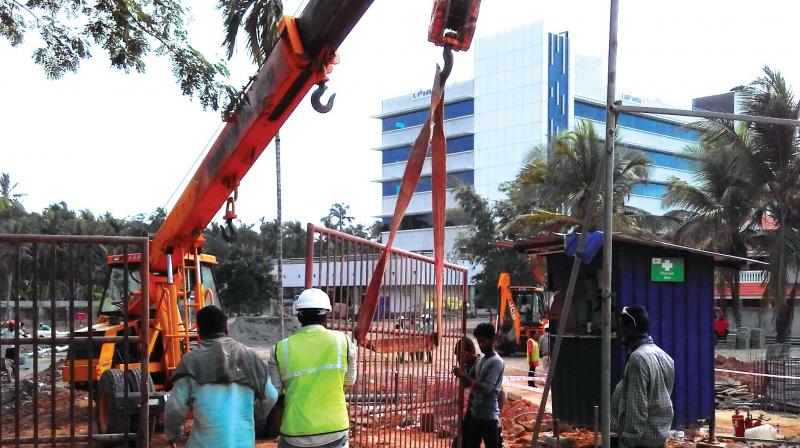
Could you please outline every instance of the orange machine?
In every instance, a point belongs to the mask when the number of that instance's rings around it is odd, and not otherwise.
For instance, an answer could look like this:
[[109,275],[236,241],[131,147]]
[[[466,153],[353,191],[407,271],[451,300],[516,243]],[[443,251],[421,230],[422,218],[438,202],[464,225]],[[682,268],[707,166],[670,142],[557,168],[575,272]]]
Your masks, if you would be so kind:
[[[313,86],[319,86],[310,97],[315,110],[324,113],[332,107],[333,97],[324,105],[320,99],[333,64],[338,60],[336,50],[371,4],[373,0],[310,0],[299,18],[285,16],[279,26],[280,40],[251,82],[241,107],[222,130],[158,232],[149,244],[149,271],[141,267],[142,254],[128,254],[127,264],[121,254],[109,258],[109,283],[92,326],[79,331],[85,335],[91,332],[95,336],[147,335],[148,364],[153,390],[164,389],[182,357],[196,337],[193,321],[196,310],[218,300],[211,267],[216,263],[215,258],[203,254],[203,232],[216,213],[224,206],[228,232],[232,231],[238,185],[290,115]],[[132,417],[121,415],[112,406],[114,399],[124,392],[123,364],[128,361],[128,392],[137,393],[143,375],[133,343],[125,350],[120,350],[121,342],[103,344],[90,352],[87,346],[74,345],[63,369],[64,380],[80,385],[95,384],[100,433],[119,433],[134,429]],[[457,50],[471,39],[480,0],[458,1],[436,0],[431,21],[431,41]],[[142,282],[147,282],[149,294],[149,328],[139,328],[139,319],[131,319],[127,326],[121,322],[122,305],[127,302],[129,316],[141,316],[144,312],[141,298]],[[129,297],[120,297],[120,291],[129,291]],[[122,359],[120,353],[132,353],[128,359]],[[69,374],[74,367],[74,378]]]
[[[311,98],[316,110],[327,111],[332,103],[321,105],[320,98],[338,47],[373,1],[369,0],[344,0],[335,2],[311,0],[299,18],[285,17],[280,26],[280,40],[254,78],[247,92],[247,99],[219,135],[149,246],[149,277],[144,277],[138,268],[143,258],[141,254],[128,254],[127,264],[121,254],[109,258],[109,282],[92,326],[78,332],[100,336],[139,335],[148,334],[149,369],[153,389],[164,389],[182,357],[196,337],[193,317],[200,308],[218,300],[211,267],[217,262],[213,257],[202,254],[204,242],[202,233],[218,211],[224,206],[228,229],[232,229],[238,185],[298,104],[315,85],[320,86]],[[128,353],[128,392],[138,392],[142,372],[138,363],[141,357],[133,343],[124,351],[121,343],[101,344],[89,353],[88,346],[74,346],[62,371],[65,380],[80,386],[93,382],[100,433],[117,433],[136,428],[130,418],[117,412],[113,405],[115,397],[124,392],[123,353]],[[132,319],[142,314],[141,288],[142,282],[148,282],[149,298],[149,329],[139,328],[139,319]],[[130,321],[126,327],[121,318],[125,301]],[[129,291],[129,298],[119,297],[123,290]],[[75,374],[70,376],[73,365]]]
[[[504,355],[526,350],[526,343],[529,338],[538,339],[544,332],[544,326],[548,323],[547,314],[547,307],[542,288],[534,286],[511,286],[510,273],[501,273],[498,280],[499,304],[499,310],[495,323],[495,327],[499,337],[498,342],[500,350]],[[508,320],[506,315],[508,309]]]

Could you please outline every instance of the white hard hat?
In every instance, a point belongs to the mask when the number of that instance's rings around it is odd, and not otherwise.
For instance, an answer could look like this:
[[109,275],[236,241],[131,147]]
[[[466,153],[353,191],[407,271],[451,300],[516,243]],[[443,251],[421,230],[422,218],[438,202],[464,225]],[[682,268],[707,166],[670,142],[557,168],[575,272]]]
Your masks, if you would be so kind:
[[332,310],[330,299],[324,291],[316,288],[311,288],[303,291],[298,297],[294,304],[295,313],[302,309],[319,309],[328,311]]

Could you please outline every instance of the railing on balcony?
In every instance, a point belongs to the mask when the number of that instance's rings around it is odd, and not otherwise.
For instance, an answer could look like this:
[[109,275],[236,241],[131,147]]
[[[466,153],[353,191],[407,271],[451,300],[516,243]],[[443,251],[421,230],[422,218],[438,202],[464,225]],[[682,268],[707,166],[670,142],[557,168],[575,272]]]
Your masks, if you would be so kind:
[[768,272],[761,270],[750,270],[746,271],[740,271],[740,284],[751,283],[756,283],[760,284],[768,279]]

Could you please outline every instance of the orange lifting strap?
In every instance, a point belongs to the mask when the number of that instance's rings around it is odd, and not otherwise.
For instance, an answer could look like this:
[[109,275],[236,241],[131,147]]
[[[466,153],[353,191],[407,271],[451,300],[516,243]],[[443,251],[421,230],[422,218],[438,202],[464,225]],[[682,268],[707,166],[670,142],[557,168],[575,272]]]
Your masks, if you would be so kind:
[[372,275],[354,330],[354,339],[361,345],[366,345],[366,338],[378,304],[378,298],[386,266],[399,225],[415,191],[428,150],[431,154],[432,180],[432,206],[434,241],[434,268],[436,323],[432,343],[438,347],[442,337],[443,317],[444,260],[445,256],[444,243],[445,232],[447,179],[446,164],[446,142],[443,125],[444,85],[452,67],[452,50],[463,51],[469,48],[475,28],[481,0],[435,0],[429,30],[429,41],[444,47],[445,70],[437,67],[432,90],[429,114],[412,147],[401,183],[388,239]]

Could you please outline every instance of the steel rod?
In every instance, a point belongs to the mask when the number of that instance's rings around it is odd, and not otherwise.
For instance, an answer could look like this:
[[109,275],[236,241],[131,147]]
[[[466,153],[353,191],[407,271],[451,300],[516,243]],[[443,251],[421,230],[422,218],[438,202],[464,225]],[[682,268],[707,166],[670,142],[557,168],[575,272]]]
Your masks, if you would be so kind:
[[279,130],[275,135],[276,180],[276,256],[277,280],[276,284],[277,290],[276,301],[278,302],[281,330],[281,338],[285,338],[285,324],[283,310],[283,238],[282,227],[283,223],[282,218],[282,192],[281,169],[281,139]]
[[97,236],[91,235],[50,235],[28,234],[0,234],[0,243],[13,243],[17,244],[24,243],[68,243],[91,244],[136,244],[138,245],[147,244],[148,240],[146,237]]
[[[149,355],[148,349],[149,343],[149,309],[150,311],[149,281],[143,281],[141,288],[142,311],[140,325],[140,358],[141,382],[140,387],[141,399],[140,404],[139,431],[139,446],[144,447],[149,446],[150,426],[149,406],[148,403],[150,390]],[[142,279],[150,279],[149,262],[149,244],[145,242],[142,246],[143,261],[140,266]],[[195,262],[199,264],[199,258],[195,256]]]
[[618,38],[618,16],[619,0],[610,0],[610,9],[608,60],[607,99],[605,143],[604,202],[603,248],[602,311],[601,366],[601,419],[600,426],[603,448],[610,448],[610,414],[611,376],[611,320],[613,241],[613,215],[614,199],[613,195],[614,181],[614,146],[616,138],[616,124],[619,113],[613,109],[616,93],[616,73]]
[[776,440],[756,438],[738,437],[731,435],[727,435],[721,434],[716,436],[718,438],[737,441],[752,442],[762,442],[773,443],[777,445],[800,445],[800,440],[785,440],[787,439]]
[[[85,337],[37,337],[19,338],[18,344],[23,346],[28,345],[69,345],[71,342],[84,343],[91,341],[99,343],[118,343],[127,341],[137,343],[142,342],[143,338],[139,336],[131,336],[127,338],[123,336],[98,336],[93,338]],[[0,338],[0,344],[7,345],[17,344],[16,338]]]
[[623,112],[653,114],[684,116],[711,119],[722,119],[734,121],[742,121],[766,124],[770,124],[792,126],[800,126],[800,120],[739,114],[731,113],[717,112],[702,110],[692,110],[641,106],[619,105],[615,105],[611,108],[617,112]]

